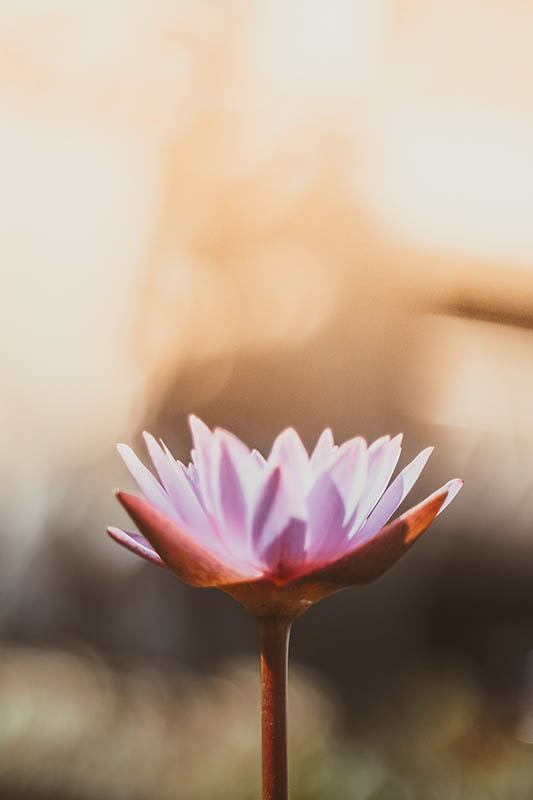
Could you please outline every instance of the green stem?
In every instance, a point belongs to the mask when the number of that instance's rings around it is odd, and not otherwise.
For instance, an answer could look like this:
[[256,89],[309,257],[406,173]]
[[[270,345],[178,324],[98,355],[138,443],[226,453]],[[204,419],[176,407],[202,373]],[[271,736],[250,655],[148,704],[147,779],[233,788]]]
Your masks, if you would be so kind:
[[263,800],[288,800],[287,718],[287,675],[288,645],[291,626],[291,622],[284,619],[258,619],[260,636],[261,658],[262,714],[262,772]]

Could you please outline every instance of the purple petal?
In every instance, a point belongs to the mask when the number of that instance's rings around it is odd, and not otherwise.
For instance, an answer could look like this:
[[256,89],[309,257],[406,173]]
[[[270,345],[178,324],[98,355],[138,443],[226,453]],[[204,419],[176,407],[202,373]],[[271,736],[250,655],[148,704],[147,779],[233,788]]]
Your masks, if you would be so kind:
[[293,492],[302,491],[302,487],[306,487],[310,478],[310,466],[308,454],[301,440],[296,431],[292,428],[288,428],[278,435],[274,442],[268,461],[270,467],[281,466],[286,476],[289,478]]
[[135,524],[153,546],[170,569],[183,580],[196,586],[216,586],[249,581],[261,576],[261,572],[249,564],[231,556],[222,557],[211,549],[205,546],[181,526],[144,499],[119,491],[117,497]]
[[179,504],[180,498],[180,486],[178,474],[177,463],[168,450],[165,452],[152,435],[145,431],[143,435],[149,454],[163,486],[170,497],[175,503]]
[[345,518],[349,515],[359,500],[364,489],[367,467],[367,451],[365,439],[357,437],[344,443],[336,453],[328,469],[328,473],[337,487],[342,498],[345,510]]
[[136,455],[131,448],[124,444],[118,444],[117,448],[127,467],[143,493],[147,499],[151,503],[164,513],[176,519],[176,512],[166,492],[153,475],[144,465]]
[[434,448],[430,447],[424,450],[402,470],[385,492],[364,524],[355,534],[358,543],[371,537],[385,525],[403,501],[420,475]]
[[198,480],[202,495],[204,505],[208,511],[213,512],[213,503],[211,489],[211,476],[210,467],[212,459],[214,443],[214,435],[208,427],[197,416],[189,415],[189,421],[194,447],[192,454],[193,461],[197,470]]
[[267,467],[267,462],[263,455],[257,449],[253,449],[250,453],[257,464],[263,472]]
[[294,504],[290,501],[293,499],[287,486],[286,476],[278,465],[267,476],[259,490],[252,516],[251,529],[251,542],[252,550],[257,558],[261,558],[261,554],[266,552],[271,543],[282,533],[287,526],[291,518],[300,519],[298,515],[293,513]]
[[305,558],[305,548],[306,524],[303,520],[291,518],[282,532],[267,547],[260,555],[265,564],[271,572],[275,582],[284,582],[297,572]]
[[319,477],[308,497],[308,512],[309,518],[306,548],[310,559],[321,560],[338,547],[339,541],[346,537],[343,525],[345,514],[345,504],[337,486],[327,471]]
[[191,462],[186,468],[182,462],[176,460],[164,442],[160,440],[161,445],[170,461],[175,464],[179,472],[183,474],[199,503],[203,510],[207,513],[201,489],[199,482],[198,471],[195,465]]
[[412,546],[431,523],[446,500],[446,489],[434,494],[387,525],[379,529],[375,536],[369,537],[364,541],[352,542],[352,548],[341,557],[324,565],[318,564],[316,569],[306,573],[296,584],[300,583],[312,587],[322,584],[327,586],[336,585],[340,587],[365,583],[375,579],[386,571]]
[[135,532],[127,532],[115,527],[108,527],[107,531],[111,538],[124,547],[132,552],[149,561],[167,569],[166,565],[150,544],[147,539],[140,534]]
[[263,471],[250,451],[239,439],[228,432],[218,428],[215,432],[215,445],[212,464],[212,477],[213,495],[218,523],[228,550],[241,559],[250,559],[252,555],[249,532],[249,522]]
[[326,465],[334,450],[334,441],[332,432],[330,428],[326,428],[321,434],[314,449],[310,459],[311,466],[317,471],[323,469]]
[[183,465],[175,460],[167,449],[164,451],[153,437],[145,432],[144,437],[151,457],[175,510],[176,519],[208,546],[220,552],[220,543],[219,538],[195,491]]
[[242,460],[250,456],[249,452],[241,453],[238,445],[231,441],[230,435],[218,429],[215,434],[215,444],[214,455],[211,466],[212,470],[212,482],[215,505],[219,518],[223,523],[227,536],[232,537],[238,535],[242,538],[246,529],[247,513],[247,508],[245,492],[239,476],[242,469]]
[[391,441],[388,436],[375,441],[368,449],[368,465],[365,486],[350,523],[350,528],[355,531],[359,526],[372,511],[385,490],[388,484],[400,457],[401,449],[402,435],[400,434]]
[[228,456],[231,460],[235,471],[238,476],[247,507],[251,506],[255,500],[258,487],[265,473],[266,462],[257,451],[251,451],[240,439],[229,432],[218,428],[215,433]]

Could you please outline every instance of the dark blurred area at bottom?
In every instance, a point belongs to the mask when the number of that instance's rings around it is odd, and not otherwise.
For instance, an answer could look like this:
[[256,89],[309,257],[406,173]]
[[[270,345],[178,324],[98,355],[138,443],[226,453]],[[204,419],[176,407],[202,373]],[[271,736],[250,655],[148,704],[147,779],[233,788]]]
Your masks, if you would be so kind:
[[[30,584],[3,632],[4,645],[0,665],[0,797],[33,799],[196,798],[256,798],[258,790],[259,708],[255,622],[234,600],[218,590],[198,590],[182,585],[172,576],[145,564],[123,579],[97,577],[91,565],[58,535],[37,557],[41,587],[50,585],[50,601],[35,606]],[[529,738],[533,739],[533,673],[528,654],[533,638],[530,565],[510,556],[503,539],[479,548],[479,540],[449,535],[429,538],[391,572],[371,586],[343,591],[312,608],[294,624],[291,651],[291,709],[293,797],[298,798],[482,798],[530,798],[533,785]]]

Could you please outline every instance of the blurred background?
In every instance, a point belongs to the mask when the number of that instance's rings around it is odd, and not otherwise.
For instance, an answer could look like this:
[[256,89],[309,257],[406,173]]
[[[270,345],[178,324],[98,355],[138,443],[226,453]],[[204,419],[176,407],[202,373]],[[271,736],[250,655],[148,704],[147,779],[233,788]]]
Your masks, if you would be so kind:
[[0,794],[1,798],[247,800],[258,796],[259,731],[256,635],[252,619],[222,592],[192,589],[111,544],[103,530],[125,520],[111,490],[134,487],[114,447],[125,440],[142,452],[142,428],[163,437],[178,458],[189,459],[188,412],[233,431],[263,452],[282,427],[294,425],[310,448],[323,427],[331,426],[337,439],[405,432],[404,463],[426,444],[437,449],[410,499],[415,502],[453,476],[465,478],[465,490],[410,555],[377,583],[330,597],[299,620],[293,632],[291,690],[293,800],[527,799],[533,796],[533,432],[533,6],[523,0],[341,0],[297,2],[217,0],[19,0],[0,3],[0,185],[2,521],[0,543]]

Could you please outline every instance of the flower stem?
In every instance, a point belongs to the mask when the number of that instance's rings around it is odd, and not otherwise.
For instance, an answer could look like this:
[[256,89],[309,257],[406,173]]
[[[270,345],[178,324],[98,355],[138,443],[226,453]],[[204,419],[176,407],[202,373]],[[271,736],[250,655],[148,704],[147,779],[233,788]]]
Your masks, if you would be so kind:
[[260,636],[261,660],[262,712],[262,800],[287,800],[288,796],[287,724],[287,706],[286,702],[288,647],[291,625],[291,621],[277,618],[258,619]]

